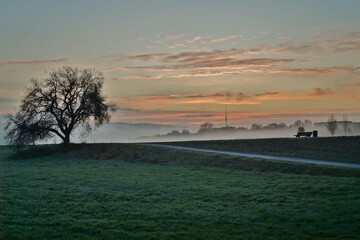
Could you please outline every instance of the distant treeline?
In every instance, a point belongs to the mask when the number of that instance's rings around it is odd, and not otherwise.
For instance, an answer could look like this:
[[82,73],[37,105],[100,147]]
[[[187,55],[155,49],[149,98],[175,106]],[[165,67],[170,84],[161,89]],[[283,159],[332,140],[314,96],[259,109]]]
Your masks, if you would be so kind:
[[313,124],[311,120],[306,119],[303,121],[297,120],[292,124],[287,125],[287,124],[283,122],[277,123],[270,123],[267,125],[263,125],[260,123],[254,123],[249,127],[240,126],[238,127],[229,126],[221,127],[216,127],[210,122],[206,122],[200,125],[198,131],[195,133],[191,133],[188,129],[184,129],[181,131],[177,130],[173,130],[166,134],[157,134],[152,137],[172,137],[181,136],[200,135],[209,133],[224,132],[232,132],[241,130],[248,131],[253,131],[265,129],[267,130],[276,129],[298,129],[299,127],[308,128],[312,128]]

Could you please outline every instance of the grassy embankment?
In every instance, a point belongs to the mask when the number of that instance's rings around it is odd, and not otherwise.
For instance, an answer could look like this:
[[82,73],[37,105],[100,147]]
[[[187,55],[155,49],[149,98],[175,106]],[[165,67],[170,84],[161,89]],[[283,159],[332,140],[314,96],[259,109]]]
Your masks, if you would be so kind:
[[221,150],[225,150],[247,152],[268,154],[284,156],[290,156],[326,160],[353,162],[360,162],[360,136],[354,137],[337,137],[315,138],[284,138],[262,139],[221,140],[201,141],[177,142],[165,143],[180,146],[195,147]]
[[0,147],[1,185],[1,233],[3,238],[20,239],[57,239],[100,239],[144,239],[185,238],[208,239],[271,238],[276,239],[303,238],[357,238],[360,233],[358,226],[360,219],[360,170],[355,170],[280,163],[268,161],[145,146],[125,144],[100,144],[98,145],[76,145],[65,152],[58,146],[40,146],[30,152],[13,155],[7,147]]

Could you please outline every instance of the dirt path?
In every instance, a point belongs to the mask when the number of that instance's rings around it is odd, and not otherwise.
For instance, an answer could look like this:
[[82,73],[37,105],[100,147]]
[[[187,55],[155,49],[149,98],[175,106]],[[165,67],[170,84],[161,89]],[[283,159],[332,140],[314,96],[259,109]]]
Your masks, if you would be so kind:
[[260,158],[270,160],[292,162],[310,164],[324,165],[331,166],[341,167],[360,168],[360,163],[341,162],[322,160],[310,159],[304,158],[290,157],[282,156],[268,155],[266,154],[248,153],[231,151],[221,150],[205,149],[201,148],[187,147],[177,146],[162,144],[148,144],[148,145],[160,147],[170,148],[177,149],[194,151],[203,152],[223,154],[235,156],[239,156],[255,158]]

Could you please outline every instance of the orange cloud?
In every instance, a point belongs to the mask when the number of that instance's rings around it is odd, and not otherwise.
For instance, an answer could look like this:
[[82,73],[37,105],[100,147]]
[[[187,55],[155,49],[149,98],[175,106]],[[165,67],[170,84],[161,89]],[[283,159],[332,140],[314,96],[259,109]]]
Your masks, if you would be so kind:
[[299,54],[316,53],[327,51],[332,52],[338,52],[353,51],[360,50],[360,32],[351,32],[343,34],[333,37],[324,39],[316,39],[308,41],[292,40],[277,44],[270,44],[268,43],[259,45],[263,52],[267,52],[268,53],[272,52],[281,53],[295,53]]
[[256,104],[260,104],[267,101],[298,99],[312,99],[325,98],[335,94],[331,88],[314,88],[309,90],[300,92],[268,92],[251,95],[240,92],[236,93],[230,92],[214,92],[198,94],[167,94],[159,95],[141,96],[122,98],[130,107],[141,108],[155,106],[166,106],[180,104],[198,104],[202,103],[221,104],[247,105]]
[[[200,125],[201,123],[209,121],[216,124],[224,124],[224,111],[156,111],[158,110],[147,111],[143,110],[143,111],[130,112],[122,113],[122,111],[118,112],[113,118],[114,121],[139,122],[147,122],[167,124],[192,125]],[[360,109],[327,109],[305,110],[292,110],[277,112],[272,111],[266,112],[259,111],[255,112],[245,111],[229,111],[229,120],[234,123],[237,122],[248,123],[250,124],[256,122],[268,122],[275,121],[273,122],[285,121],[292,122],[297,119],[302,119],[309,118],[315,121],[318,120],[325,120],[331,114],[360,114]]]
[[356,73],[358,72],[360,68],[358,67],[354,67],[350,65],[346,65],[348,66],[336,66],[332,67],[316,68],[305,68],[285,69],[268,69],[262,70],[263,72],[270,73],[282,73],[301,74],[308,74],[312,75],[317,74],[325,74],[339,72],[351,72]]
[[4,61],[0,62],[0,65],[54,65],[63,64],[67,62],[68,60],[67,58],[64,58],[60,59],[39,59],[21,60],[12,60]]
[[123,67],[124,70],[150,71],[173,70],[179,70],[200,69],[225,69],[223,68],[232,69],[259,66],[265,67],[277,65],[283,63],[290,63],[296,61],[293,59],[289,59],[283,58],[285,59],[269,58],[258,58],[242,59],[240,60],[232,58],[212,59],[210,58],[206,60],[202,59],[201,60],[195,59],[185,59],[191,63],[184,63],[168,65],[147,66],[131,67]]
[[234,39],[238,36],[232,35],[231,36],[225,37],[220,37],[208,38],[204,39],[201,43],[203,44],[207,44],[207,45],[226,41],[233,39]]

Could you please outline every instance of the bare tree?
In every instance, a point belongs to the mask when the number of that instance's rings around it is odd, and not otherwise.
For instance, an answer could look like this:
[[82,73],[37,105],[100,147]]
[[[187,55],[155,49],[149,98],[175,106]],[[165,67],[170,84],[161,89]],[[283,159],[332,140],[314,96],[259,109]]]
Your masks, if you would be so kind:
[[343,115],[343,127],[345,136],[347,136],[347,132],[351,132],[351,130],[349,126],[348,116],[347,115]]
[[303,123],[304,125],[304,127],[308,128],[312,128],[313,126],[313,124],[311,120],[307,119],[305,119]]
[[338,124],[334,114],[331,114],[329,117],[327,122],[326,123],[326,127],[332,136],[334,136],[335,133],[338,127]]
[[214,126],[213,124],[209,122],[204,122],[206,123],[201,124],[199,128],[198,132],[202,132],[207,131],[213,128]]
[[305,127],[301,126],[299,127],[298,128],[298,132],[300,133],[301,132],[305,132]]
[[214,127],[214,125],[213,124],[209,122],[206,122],[200,125],[200,129],[210,129]]
[[252,124],[250,129],[253,130],[258,130],[263,128],[262,124],[259,124],[256,123]]
[[47,78],[40,80],[31,79],[31,86],[26,89],[26,94],[22,101],[19,111],[14,115],[9,115],[6,130],[9,143],[15,145],[23,145],[50,138],[56,135],[61,138],[64,144],[69,144],[72,131],[79,127],[83,127],[84,132],[88,133],[95,127],[97,127],[110,120],[110,113],[116,110],[116,104],[105,104],[106,99],[102,92],[104,78],[102,74],[92,69],[81,69],[65,66],[55,71],[51,72]]
[[190,131],[187,129],[183,129],[181,133],[183,135],[190,135]]
[[296,120],[292,125],[292,127],[296,127],[296,128],[300,127],[304,125],[302,121],[300,120]]

